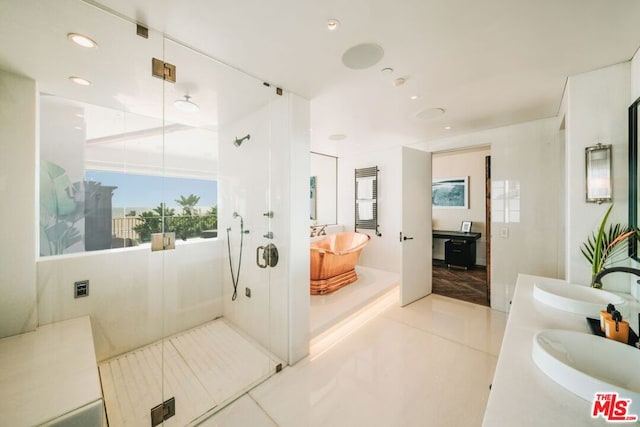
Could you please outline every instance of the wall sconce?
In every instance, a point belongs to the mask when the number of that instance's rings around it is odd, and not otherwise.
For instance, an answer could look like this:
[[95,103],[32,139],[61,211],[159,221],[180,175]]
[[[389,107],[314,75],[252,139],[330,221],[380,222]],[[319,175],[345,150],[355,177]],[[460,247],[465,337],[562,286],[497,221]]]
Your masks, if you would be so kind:
[[596,203],[611,202],[612,198],[611,161],[611,156],[612,146],[599,143],[597,145],[585,148],[586,164],[586,203]]

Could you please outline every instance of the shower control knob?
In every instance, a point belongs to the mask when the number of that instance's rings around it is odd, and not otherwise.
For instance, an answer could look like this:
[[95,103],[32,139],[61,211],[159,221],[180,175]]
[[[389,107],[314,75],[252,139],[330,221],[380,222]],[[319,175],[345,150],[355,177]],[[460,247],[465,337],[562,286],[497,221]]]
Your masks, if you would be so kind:
[[262,236],[266,238],[269,239],[273,239],[274,237],[273,232],[269,232],[266,234]]
[[263,216],[265,216],[269,218],[273,218],[274,217],[274,213],[273,211],[269,211],[264,213],[263,212]]

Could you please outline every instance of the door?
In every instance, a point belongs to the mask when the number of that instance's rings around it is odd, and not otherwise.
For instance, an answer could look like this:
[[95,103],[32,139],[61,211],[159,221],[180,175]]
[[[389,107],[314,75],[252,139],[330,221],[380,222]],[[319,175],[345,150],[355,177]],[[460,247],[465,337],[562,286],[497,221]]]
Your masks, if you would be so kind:
[[431,153],[404,147],[402,151],[402,230],[400,234],[400,239],[402,246],[402,275],[400,291],[401,307],[430,294],[432,290],[432,241],[431,182]]
[[491,156],[485,156],[485,196],[486,204],[485,208],[486,240],[486,277],[487,287],[486,289],[487,301],[490,307],[491,271]]

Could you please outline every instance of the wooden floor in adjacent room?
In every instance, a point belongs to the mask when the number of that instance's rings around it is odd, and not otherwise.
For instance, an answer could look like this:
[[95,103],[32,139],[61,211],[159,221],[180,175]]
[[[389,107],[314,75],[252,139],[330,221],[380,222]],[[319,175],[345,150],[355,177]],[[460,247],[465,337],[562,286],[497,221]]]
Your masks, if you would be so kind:
[[438,260],[433,260],[433,264],[432,293],[458,299],[486,306],[490,306],[487,297],[487,276],[486,267],[482,266],[477,266],[468,270],[458,267],[454,267],[448,268],[444,261]]

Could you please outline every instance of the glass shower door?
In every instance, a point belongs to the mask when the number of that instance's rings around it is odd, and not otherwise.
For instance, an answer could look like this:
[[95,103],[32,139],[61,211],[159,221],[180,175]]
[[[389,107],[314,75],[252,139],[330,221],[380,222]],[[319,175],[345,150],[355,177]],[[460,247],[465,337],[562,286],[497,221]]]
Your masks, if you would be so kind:
[[164,327],[163,400],[175,399],[176,417],[167,420],[167,425],[196,425],[275,372],[279,361],[271,355],[271,302],[269,268],[264,267],[264,247],[272,241],[269,215],[271,194],[269,160],[271,155],[271,129],[270,104],[273,90],[262,82],[169,39],[164,38],[164,61],[175,67],[176,82],[164,81],[164,114],[163,176],[164,182],[164,233],[175,234],[175,249],[164,251],[163,322]]

